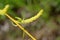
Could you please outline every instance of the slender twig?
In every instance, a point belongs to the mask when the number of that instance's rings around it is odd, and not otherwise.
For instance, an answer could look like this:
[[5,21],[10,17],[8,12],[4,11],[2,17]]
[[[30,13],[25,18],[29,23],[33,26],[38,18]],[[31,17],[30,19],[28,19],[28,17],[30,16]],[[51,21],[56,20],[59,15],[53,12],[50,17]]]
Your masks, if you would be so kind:
[[14,20],[12,17],[7,14],[4,14],[12,21],[22,30],[30,37],[34,40],[37,40],[26,30],[19,24],[18,25],[18,21]]

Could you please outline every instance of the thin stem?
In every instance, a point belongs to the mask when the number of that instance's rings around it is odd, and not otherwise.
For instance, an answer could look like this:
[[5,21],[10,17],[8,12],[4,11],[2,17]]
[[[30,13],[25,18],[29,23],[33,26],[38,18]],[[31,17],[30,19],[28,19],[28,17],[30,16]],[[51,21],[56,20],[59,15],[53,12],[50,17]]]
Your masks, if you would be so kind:
[[36,40],[31,34],[20,25],[19,26],[18,21],[15,20],[6,13],[5,15],[12,21],[22,30],[30,37],[34,40]]

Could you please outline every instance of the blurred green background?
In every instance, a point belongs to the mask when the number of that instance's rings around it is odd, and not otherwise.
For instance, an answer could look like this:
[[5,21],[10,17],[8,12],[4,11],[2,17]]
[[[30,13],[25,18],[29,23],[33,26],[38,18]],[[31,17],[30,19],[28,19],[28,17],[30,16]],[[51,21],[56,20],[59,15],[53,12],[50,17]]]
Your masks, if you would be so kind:
[[[0,0],[0,9],[2,9],[6,6],[5,5],[9,4],[10,5],[9,9],[7,13],[12,17],[15,18],[15,17],[19,17],[23,19],[26,19],[34,16],[35,15],[42,9],[44,10],[44,13],[42,14],[40,18],[39,18],[35,21],[31,23],[27,24],[23,24],[21,25],[25,27],[24,28],[30,32],[37,40],[60,40],[60,0]],[[0,14],[0,40],[33,40],[21,30],[17,27],[12,24],[12,20],[11,22],[6,16],[1,16]]]

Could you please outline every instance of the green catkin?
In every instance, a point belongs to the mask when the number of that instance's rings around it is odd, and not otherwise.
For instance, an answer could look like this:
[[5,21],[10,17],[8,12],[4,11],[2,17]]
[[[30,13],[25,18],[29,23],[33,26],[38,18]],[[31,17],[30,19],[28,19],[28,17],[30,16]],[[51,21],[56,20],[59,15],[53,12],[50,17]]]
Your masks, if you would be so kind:
[[5,15],[9,7],[9,5],[6,5],[4,9],[0,9],[0,15]]
[[25,20],[22,20],[21,23],[24,24],[30,23],[37,19],[42,15],[43,9],[41,9],[38,14],[33,17],[30,18]]

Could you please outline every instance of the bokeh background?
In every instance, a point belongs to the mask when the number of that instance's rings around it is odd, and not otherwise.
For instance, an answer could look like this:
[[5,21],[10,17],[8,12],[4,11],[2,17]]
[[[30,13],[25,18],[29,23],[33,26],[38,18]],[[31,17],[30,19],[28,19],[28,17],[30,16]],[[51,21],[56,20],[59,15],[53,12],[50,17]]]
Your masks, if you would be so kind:
[[[60,40],[60,0],[0,0],[0,9],[2,9],[6,6],[5,5],[9,4],[10,6],[10,7],[7,13],[12,17],[15,19],[15,17],[19,17],[23,19],[27,19],[34,16],[35,15],[42,9],[44,10],[43,14],[40,16],[41,17],[31,23],[27,24],[22,24],[22,27],[23,25],[25,29],[29,31],[28,32],[32,34],[37,40]],[[20,29],[16,26],[13,25],[11,20],[10,20],[5,16],[0,15],[0,40],[33,40],[31,38]]]

